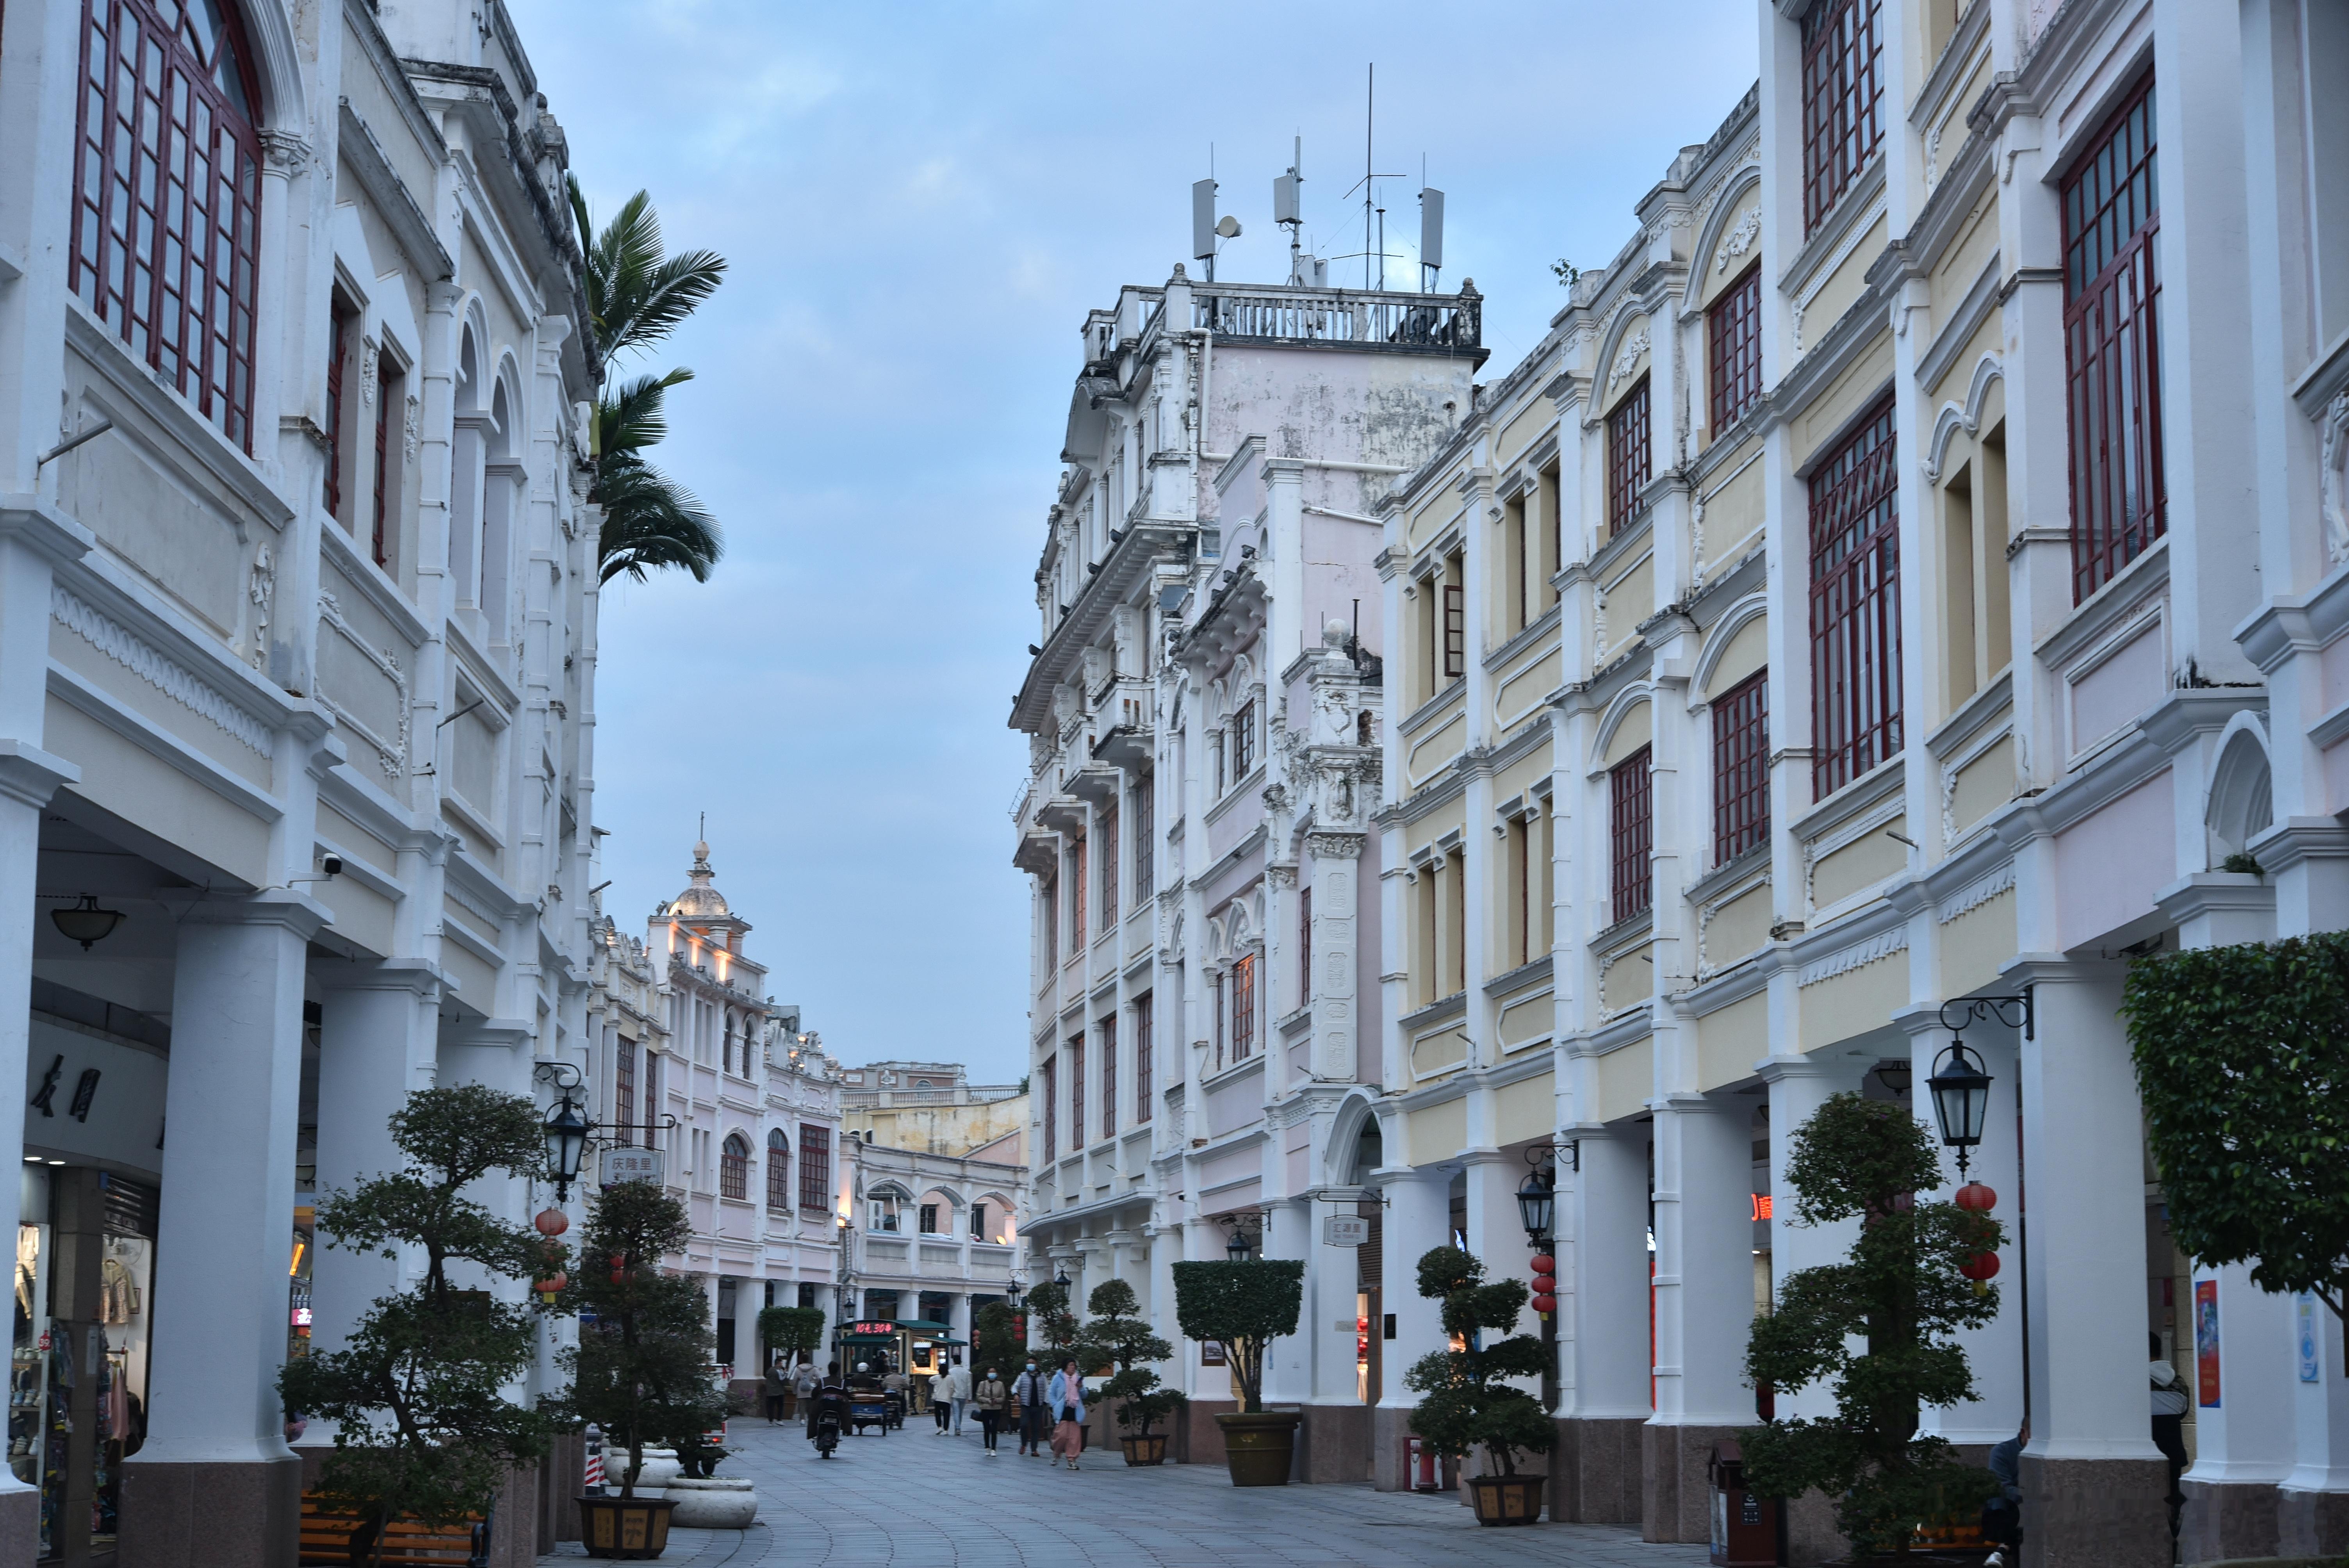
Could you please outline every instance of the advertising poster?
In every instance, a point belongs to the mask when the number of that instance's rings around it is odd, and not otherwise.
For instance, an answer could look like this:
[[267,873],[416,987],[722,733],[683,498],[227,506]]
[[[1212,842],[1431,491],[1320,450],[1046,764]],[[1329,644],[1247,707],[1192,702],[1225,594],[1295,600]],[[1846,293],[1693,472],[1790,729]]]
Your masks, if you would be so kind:
[[2295,1296],[2295,1326],[2300,1380],[2304,1383],[2317,1383],[2321,1378],[2317,1318],[2317,1302],[2312,1294],[2301,1293]]
[[2193,1306],[2199,1404],[2201,1408],[2216,1408],[2220,1407],[2220,1349],[2218,1286],[2215,1278],[2194,1282]]

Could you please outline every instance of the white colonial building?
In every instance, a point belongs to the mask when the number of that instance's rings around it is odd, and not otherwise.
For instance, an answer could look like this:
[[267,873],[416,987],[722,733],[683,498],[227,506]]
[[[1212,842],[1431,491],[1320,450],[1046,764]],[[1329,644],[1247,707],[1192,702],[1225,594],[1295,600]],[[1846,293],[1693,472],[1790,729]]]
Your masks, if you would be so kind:
[[[584,411],[602,375],[580,321],[580,257],[563,197],[566,147],[502,5],[17,0],[0,22],[0,1078],[24,1083],[16,1318],[7,1471],[0,1474],[0,1559],[235,1567],[292,1561],[303,1473],[274,1385],[291,1344],[332,1348],[401,1264],[310,1243],[309,1196],[397,1166],[386,1120],[413,1088],[477,1082],[530,1095],[538,1063],[585,1064],[597,559]],[[499,1516],[525,1548],[543,1524],[533,1478],[520,1478]],[[515,1220],[545,1201],[517,1180],[490,1194]],[[288,1256],[309,1274],[307,1307],[289,1311]],[[123,1463],[126,1411],[143,1410],[145,1443]],[[553,1390],[553,1337],[523,1398]]]

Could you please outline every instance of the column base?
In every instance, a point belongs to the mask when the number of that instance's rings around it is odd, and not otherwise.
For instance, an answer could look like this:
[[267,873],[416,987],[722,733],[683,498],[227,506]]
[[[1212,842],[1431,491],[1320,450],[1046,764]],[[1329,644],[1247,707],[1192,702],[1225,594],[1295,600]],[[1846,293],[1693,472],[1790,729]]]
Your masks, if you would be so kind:
[[1786,1540],[1786,1563],[1803,1568],[1845,1562],[1850,1555],[1850,1544],[1837,1525],[1835,1500],[1816,1488],[1781,1504]]
[[28,1486],[17,1485],[0,1494],[0,1564],[35,1563],[38,1554],[39,1492]]
[[1710,1542],[1712,1527],[1710,1465],[1713,1443],[1738,1436],[1745,1427],[1721,1425],[1665,1426],[1642,1423],[1643,1470],[1640,1522],[1643,1540],[1651,1542]]
[[2179,1561],[2186,1563],[2275,1556],[2279,1553],[2279,1500],[2276,1487],[2265,1483],[2219,1483],[2185,1480],[2179,1486],[2186,1498],[2181,1518]]
[[1379,1406],[1370,1410],[1371,1480],[1374,1490],[1383,1491],[1407,1491],[1413,1490],[1413,1480],[1409,1463],[1412,1409]]
[[1179,1463],[1222,1465],[1226,1458],[1222,1429],[1214,1419],[1215,1414],[1237,1410],[1238,1402],[1231,1399],[1191,1399],[1175,1416],[1173,1423],[1174,1441],[1170,1444]]
[[299,1458],[252,1462],[190,1463],[131,1460],[123,1467],[119,1559],[142,1568],[297,1568],[303,1464]]
[[1645,1421],[1637,1418],[1607,1418],[1558,1419],[1559,1444],[1553,1457],[1550,1516],[1554,1522],[1621,1525],[1639,1524],[1642,1518]]
[[1303,1482],[1360,1484],[1371,1470],[1372,1408],[1358,1404],[1307,1404],[1301,1407],[1303,1418],[1299,1431],[1297,1478]]
[[2021,1462],[2023,1568],[2136,1568],[2173,1560],[2166,1501],[2169,1471],[2165,1460],[2058,1460],[2023,1456]]
[[2349,1552],[2349,1493],[2279,1489],[2276,1495],[2277,1552],[2280,1555],[2336,1556]]

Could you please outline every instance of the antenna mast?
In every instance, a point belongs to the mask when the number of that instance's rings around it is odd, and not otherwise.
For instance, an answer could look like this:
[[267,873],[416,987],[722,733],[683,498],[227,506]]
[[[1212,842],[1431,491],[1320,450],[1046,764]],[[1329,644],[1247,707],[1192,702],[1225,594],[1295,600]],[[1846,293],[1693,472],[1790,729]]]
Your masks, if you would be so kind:
[[[1373,156],[1375,66],[1371,62],[1367,67],[1365,156],[1365,230],[1364,249],[1366,291],[1371,287],[1371,262],[1374,164]],[[1383,265],[1381,257],[1379,271],[1382,282]]]

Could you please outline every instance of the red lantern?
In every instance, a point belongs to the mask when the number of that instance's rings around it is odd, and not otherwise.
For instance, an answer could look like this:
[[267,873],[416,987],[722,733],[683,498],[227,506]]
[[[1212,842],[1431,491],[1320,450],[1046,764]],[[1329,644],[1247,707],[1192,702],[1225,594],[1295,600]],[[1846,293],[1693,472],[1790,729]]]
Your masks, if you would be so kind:
[[1995,1190],[1976,1181],[1960,1188],[1954,1195],[1954,1201],[1961,1209],[1974,1212],[1988,1212],[1994,1207],[1996,1200]]
[[539,1234],[552,1238],[562,1234],[568,1229],[568,1218],[561,1210],[551,1207],[541,1212],[534,1217],[533,1223]]
[[564,1290],[569,1283],[565,1273],[558,1271],[550,1277],[533,1282],[533,1288],[541,1294],[552,1295]]
[[1996,1276],[2000,1269],[2000,1260],[1996,1253],[1985,1252],[1972,1255],[1959,1266],[1963,1276],[1978,1282],[1985,1282]]
[[1531,1305],[1537,1313],[1547,1315],[1555,1311],[1557,1305],[1556,1297],[1548,1293],[1533,1295]]
[[1536,1253],[1531,1260],[1531,1269],[1534,1274],[1539,1275],[1554,1275],[1556,1272],[1556,1261],[1553,1255],[1546,1253]]

